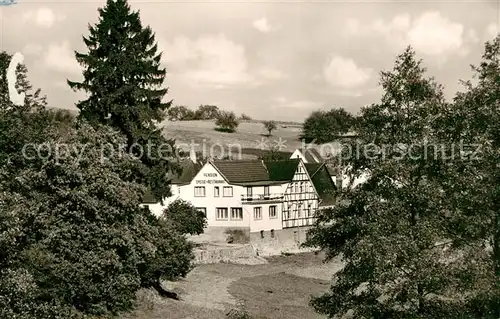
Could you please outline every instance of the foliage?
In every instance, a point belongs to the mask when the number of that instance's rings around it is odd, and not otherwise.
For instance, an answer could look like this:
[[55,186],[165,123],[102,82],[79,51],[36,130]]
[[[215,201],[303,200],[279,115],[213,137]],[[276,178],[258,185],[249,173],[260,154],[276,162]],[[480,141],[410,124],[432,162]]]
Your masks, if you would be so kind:
[[[150,212],[139,207],[145,188],[129,179],[141,162],[128,154],[103,158],[107,146],[125,143],[126,139],[121,133],[98,125],[94,127],[83,121],[77,122],[66,112],[35,107],[11,108],[2,104],[0,110],[1,141],[0,146],[0,282],[0,318],[84,318],[108,316],[131,308],[137,291],[142,287],[156,287],[162,278],[173,280],[186,275],[191,268],[192,247],[184,236],[168,225],[161,224]],[[43,148],[38,155],[35,148],[43,144]]]
[[[5,274],[12,272],[21,274],[30,286],[29,295],[18,296],[27,300],[19,303],[32,302],[34,308],[28,311],[33,317],[40,307],[47,307],[48,301],[92,315],[103,315],[128,310],[132,307],[136,291],[141,287],[154,287],[160,278],[174,279],[180,276],[185,276],[190,269],[191,247],[182,235],[171,228],[161,225],[151,213],[138,207],[144,190],[140,185],[123,180],[137,161],[129,156],[114,157],[102,162],[100,151],[105,144],[125,142],[117,133],[104,128],[96,130],[84,123],[79,129],[56,139],[51,139],[45,142],[53,151],[59,145],[79,146],[85,149],[69,148],[66,154],[47,154],[42,158],[36,157],[13,171],[4,166],[0,217],[12,224],[2,223],[2,234],[13,234],[3,248],[4,254],[1,263]],[[15,304],[9,303],[2,308],[17,313]],[[15,228],[19,234],[12,233]]]
[[33,89],[27,78],[27,73],[28,71],[26,66],[22,64],[17,66],[16,72],[17,78],[16,87],[19,93],[25,93],[25,102],[23,106],[14,105],[11,101],[8,92],[7,77],[7,69],[13,56],[2,50],[0,53],[0,71],[1,69],[0,78],[0,104],[3,110],[15,110],[21,112],[25,112],[34,109],[42,109],[47,106],[46,97],[41,95],[41,90],[39,89],[33,91]]
[[186,107],[187,106],[174,106],[169,108],[167,112],[167,116],[168,120],[173,121],[196,120],[196,115],[194,111]]
[[258,155],[258,159],[266,161],[276,161],[285,160],[289,159],[291,154],[287,153],[289,152],[284,152],[280,151],[279,147],[274,146],[267,150],[261,150],[260,154]]
[[227,235],[226,242],[230,243],[239,244],[245,244],[249,243],[250,237],[249,239],[249,234],[242,229],[234,228],[236,229],[227,229],[224,233]]
[[244,113],[242,113],[239,119],[243,121],[247,121],[252,120],[252,118],[246,114]]
[[217,118],[220,112],[217,106],[213,105],[200,105],[196,111],[194,116],[196,120],[213,120]]
[[272,132],[273,131],[277,129],[277,126],[276,122],[271,120],[272,121],[264,121],[263,124],[265,128],[268,132],[268,136],[271,136]]
[[204,229],[206,226],[206,218],[204,212],[200,211],[189,202],[179,199],[177,199],[171,203],[164,209],[162,217],[166,222],[172,225],[172,227],[182,234],[198,235],[203,233]]
[[326,111],[320,110],[312,112],[306,120],[304,121],[302,129],[302,138],[309,142],[314,141],[319,144],[335,141],[340,134],[347,133],[352,128],[354,127],[355,121],[355,117],[342,108],[328,110]]
[[238,126],[239,125],[239,121],[238,121],[234,112],[225,111],[221,111],[223,112],[220,112],[217,118],[215,123],[218,128],[216,129],[226,132],[234,132]]
[[380,149],[350,157],[351,175],[355,175],[367,169],[370,173],[367,182],[342,193],[335,208],[320,211],[315,228],[309,233],[307,245],[325,248],[329,258],[341,254],[347,265],[338,273],[329,293],[312,301],[313,308],[331,317],[345,315],[351,310],[357,318],[470,318],[485,310],[484,304],[473,309],[469,306],[482,295],[477,293],[478,286],[485,286],[494,290],[493,269],[483,245],[485,238],[473,228],[469,234],[463,218],[468,215],[455,200],[469,196],[457,192],[457,179],[453,173],[465,163],[460,160],[447,161],[437,152],[427,152],[426,145],[445,145],[444,152],[450,152],[450,144],[439,144],[445,120],[438,118],[452,109],[444,101],[441,87],[431,78],[426,78],[421,62],[416,60],[412,48],[398,56],[393,71],[381,73],[381,83],[384,93],[380,102],[361,111],[360,146],[378,145]]
[[[75,91],[80,90],[88,93],[88,98],[76,104],[80,111],[79,117],[88,121],[93,125],[104,124],[116,128],[126,136],[127,151],[142,159],[144,166],[134,174],[137,181],[151,188],[155,197],[160,199],[170,195],[166,175],[161,173],[167,171],[170,166],[168,159],[171,154],[158,156],[166,142],[157,124],[165,118],[165,110],[170,107],[171,102],[161,102],[169,90],[163,87],[166,71],[161,66],[161,54],[157,52],[154,34],[150,27],[143,27],[138,12],[132,12],[126,0],[108,0],[105,7],[99,9],[99,22],[89,28],[89,36],[83,38],[89,53],[75,53],[76,60],[84,67],[83,74],[84,80],[80,82],[68,81],[69,86]],[[147,155],[143,149],[147,147],[152,149]],[[131,147],[137,144],[142,145],[143,152],[139,147]],[[155,145],[149,146],[153,140]]]
[[200,105],[196,111],[191,110],[185,106],[178,106],[170,107],[167,112],[167,118],[172,121],[178,121],[201,120],[212,120],[217,118],[220,112],[217,106],[213,105]]

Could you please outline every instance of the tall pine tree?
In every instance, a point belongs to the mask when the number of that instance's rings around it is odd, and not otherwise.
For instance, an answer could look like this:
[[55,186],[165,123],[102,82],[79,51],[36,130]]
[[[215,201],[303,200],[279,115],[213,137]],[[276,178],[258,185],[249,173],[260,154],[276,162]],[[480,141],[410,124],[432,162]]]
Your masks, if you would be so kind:
[[171,101],[166,103],[161,102],[169,90],[163,86],[166,70],[160,66],[161,54],[158,52],[154,34],[149,26],[143,28],[138,11],[133,13],[126,0],[108,0],[106,6],[98,10],[100,17],[97,25],[89,26],[90,36],[82,38],[88,48],[88,53],[75,53],[76,59],[84,68],[82,82],[67,81],[72,90],[84,90],[89,97],[76,105],[80,110],[80,117],[95,125],[101,123],[117,128],[126,135],[129,147],[136,143],[142,145],[144,151],[148,141],[155,141],[155,144],[146,155],[137,148],[129,149],[140,156],[147,169],[140,174],[142,181],[151,188],[155,197],[160,199],[170,194],[165,173],[174,166],[159,156],[159,144],[169,143],[163,137],[156,123],[161,122],[165,116],[165,110],[171,105]]

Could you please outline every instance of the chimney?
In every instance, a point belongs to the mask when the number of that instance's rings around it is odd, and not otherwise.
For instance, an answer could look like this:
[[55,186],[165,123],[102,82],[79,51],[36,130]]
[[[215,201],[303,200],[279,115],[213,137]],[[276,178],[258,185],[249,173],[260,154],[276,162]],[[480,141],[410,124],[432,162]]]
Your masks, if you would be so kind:
[[196,163],[197,162],[196,153],[193,147],[191,147],[190,152],[190,160],[194,163]]
[[336,181],[335,183],[336,185],[338,190],[342,190],[342,174],[339,172],[336,177]]
[[336,170],[336,174],[335,179],[336,179],[335,184],[338,190],[342,190],[343,186],[343,175],[344,177],[342,166],[339,165]]

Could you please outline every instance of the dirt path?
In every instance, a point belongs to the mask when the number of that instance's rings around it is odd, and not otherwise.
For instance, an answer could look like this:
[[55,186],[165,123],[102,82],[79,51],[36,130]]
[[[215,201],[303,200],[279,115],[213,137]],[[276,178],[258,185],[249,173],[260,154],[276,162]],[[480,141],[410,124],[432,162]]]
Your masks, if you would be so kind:
[[167,284],[168,288],[178,293],[182,301],[164,300],[156,296],[142,297],[140,308],[132,315],[124,318],[136,319],[183,318],[225,318],[225,313],[230,309],[236,307],[238,303],[243,302],[247,310],[253,318],[259,318],[288,319],[292,318],[303,319],[324,318],[313,311],[308,305],[311,295],[319,295],[327,291],[333,274],[341,268],[341,263],[337,260],[324,265],[322,261],[324,256],[306,253],[298,255],[273,257],[268,259],[269,263],[262,265],[247,265],[221,264],[199,265],[185,279],[175,283]]

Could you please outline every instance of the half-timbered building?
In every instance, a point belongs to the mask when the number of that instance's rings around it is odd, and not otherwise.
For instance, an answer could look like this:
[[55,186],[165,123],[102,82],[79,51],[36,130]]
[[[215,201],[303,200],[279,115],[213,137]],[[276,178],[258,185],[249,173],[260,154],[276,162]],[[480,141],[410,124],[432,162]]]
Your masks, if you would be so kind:
[[275,161],[249,160],[218,160],[199,163],[191,159],[187,159],[182,163],[183,169],[182,174],[172,179],[171,184],[172,196],[164,200],[163,204],[153,202],[146,203],[153,212],[159,216],[167,205],[176,199],[180,199],[188,201],[206,214],[208,227],[240,227],[249,228],[251,232],[267,231],[311,225],[314,221],[316,212],[321,208],[333,204],[335,186],[324,163],[304,163],[299,157],[287,160]]

